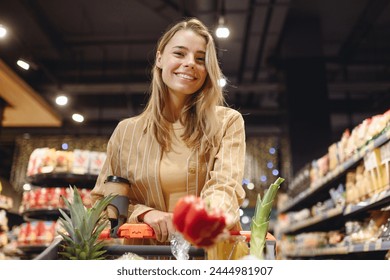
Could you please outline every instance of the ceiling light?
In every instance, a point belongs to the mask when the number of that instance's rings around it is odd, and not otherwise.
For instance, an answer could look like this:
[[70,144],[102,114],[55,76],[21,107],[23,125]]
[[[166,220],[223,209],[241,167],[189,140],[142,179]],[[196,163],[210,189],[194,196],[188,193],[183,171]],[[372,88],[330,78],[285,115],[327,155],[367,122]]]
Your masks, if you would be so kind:
[[72,115],[72,119],[76,122],[79,122],[80,123],[84,121],[84,117],[80,114],[76,113]]
[[57,97],[55,101],[57,105],[61,106],[65,106],[68,102],[68,98],[66,96],[62,95],[61,95]]
[[7,33],[7,29],[2,25],[0,25],[0,38],[4,38],[5,37]]
[[230,33],[229,27],[228,29],[224,24],[218,24],[218,27],[216,31],[215,32],[215,36],[216,34],[218,38],[226,39],[225,38],[229,37]]
[[21,59],[20,58],[17,62],[17,65],[24,69],[24,70],[28,70],[30,67],[29,63]]
[[219,8],[220,12],[218,20],[218,25],[216,31],[216,36],[219,38],[225,38],[229,37],[230,33],[230,31],[228,27],[226,26],[225,17],[226,12],[225,11],[225,1],[223,0],[218,2],[220,6]]

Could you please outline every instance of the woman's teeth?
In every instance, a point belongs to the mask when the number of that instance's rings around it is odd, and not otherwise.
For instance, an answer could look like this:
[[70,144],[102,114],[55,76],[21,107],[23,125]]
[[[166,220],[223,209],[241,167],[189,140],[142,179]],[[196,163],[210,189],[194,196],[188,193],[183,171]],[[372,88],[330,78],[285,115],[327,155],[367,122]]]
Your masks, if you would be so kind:
[[190,80],[194,80],[195,78],[191,76],[185,74],[180,73],[176,74],[176,75],[184,79]]

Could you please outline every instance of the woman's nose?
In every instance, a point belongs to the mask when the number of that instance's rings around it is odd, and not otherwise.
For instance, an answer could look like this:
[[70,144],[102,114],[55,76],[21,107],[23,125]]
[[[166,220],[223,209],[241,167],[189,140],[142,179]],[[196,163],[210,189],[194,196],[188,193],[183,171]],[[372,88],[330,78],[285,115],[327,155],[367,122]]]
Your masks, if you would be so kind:
[[188,55],[186,60],[185,62],[185,66],[193,68],[195,64],[195,57],[191,55]]

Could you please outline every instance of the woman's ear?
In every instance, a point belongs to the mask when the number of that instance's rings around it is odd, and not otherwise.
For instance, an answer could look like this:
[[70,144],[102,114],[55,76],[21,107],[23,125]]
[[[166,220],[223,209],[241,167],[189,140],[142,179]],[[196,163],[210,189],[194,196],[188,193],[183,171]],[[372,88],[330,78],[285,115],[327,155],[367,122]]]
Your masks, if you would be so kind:
[[161,53],[160,51],[157,51],[156,56],[156,66],[161,69],[162,69],[161,56],[162,58]]

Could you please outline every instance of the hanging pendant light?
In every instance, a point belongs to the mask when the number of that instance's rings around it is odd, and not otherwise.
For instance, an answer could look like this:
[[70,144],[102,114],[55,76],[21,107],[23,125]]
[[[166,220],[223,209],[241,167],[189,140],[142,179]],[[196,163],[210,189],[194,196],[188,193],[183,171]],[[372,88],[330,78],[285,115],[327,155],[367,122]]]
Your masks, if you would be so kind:
[[215,33],[218,39],[219,38],[228,38],[230,34],[230,31],[226,24],[225,13],[225,4],[224,0],[223,0],[221,1],[220,2],[220,15],[218,19],[218,25]]
[[225,24],[225,20],[223,16],[221,16],[219,17],[218,26],[216,30],[216,36],[219,38],[228,38],[230,34],[230,30],[229,29]]

